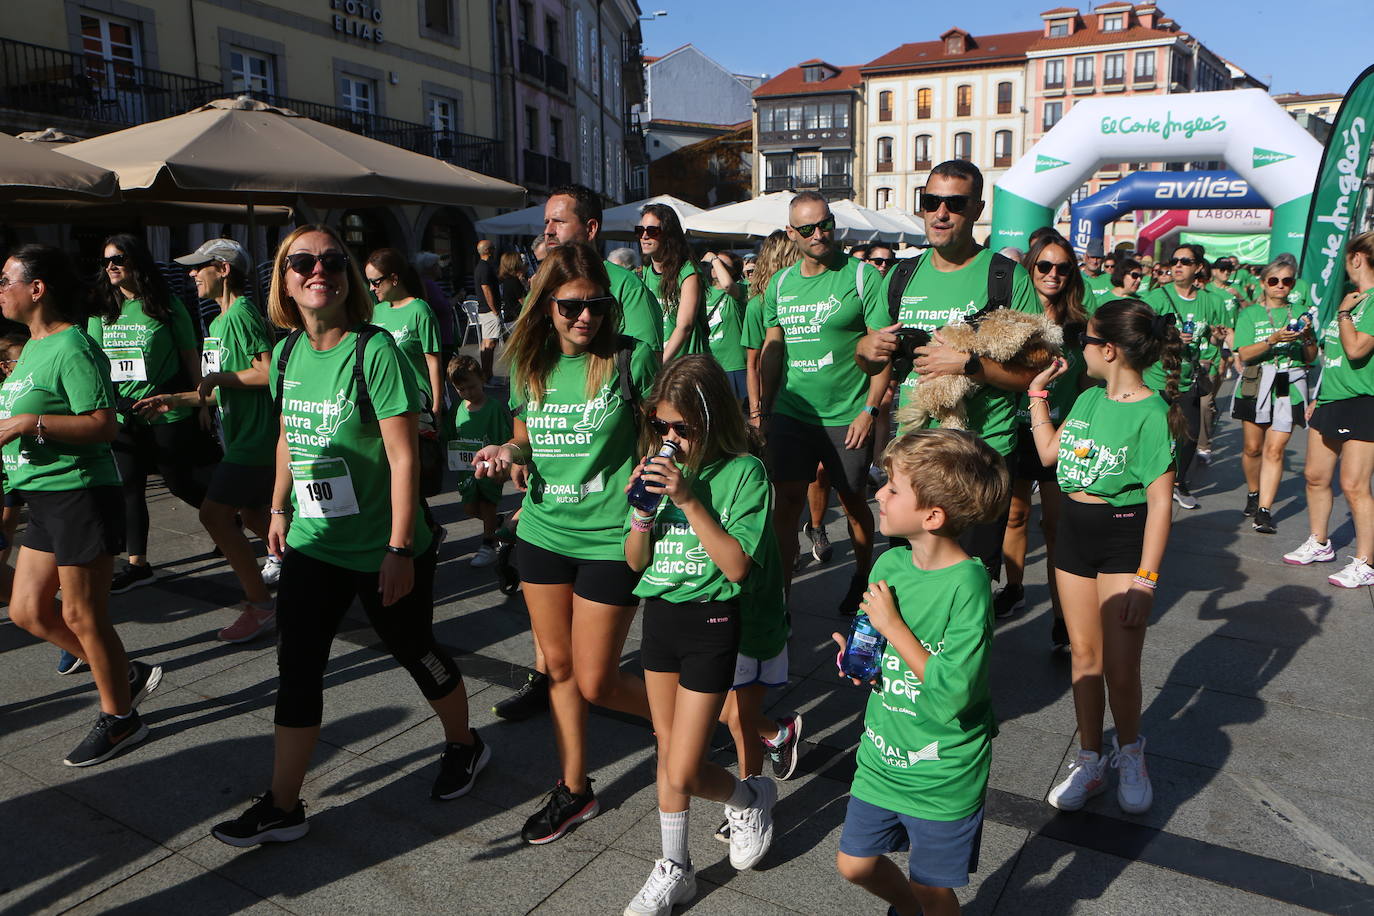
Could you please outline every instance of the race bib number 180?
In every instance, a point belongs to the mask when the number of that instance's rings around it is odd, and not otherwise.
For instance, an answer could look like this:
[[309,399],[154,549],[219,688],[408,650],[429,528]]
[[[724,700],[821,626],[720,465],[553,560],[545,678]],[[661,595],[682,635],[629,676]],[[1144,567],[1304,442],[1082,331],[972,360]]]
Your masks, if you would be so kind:
[[298,515],[303,518],[336,518],[359,514],[359,509],[355,492],[347,464],[342,458],[323,458],[295,461],[290,463]]
[[449,440],[447,446],[449,470],[459,472],[474,472],[473,460],[476,452],[480,450],[484,444],[479,440],[467,439]]

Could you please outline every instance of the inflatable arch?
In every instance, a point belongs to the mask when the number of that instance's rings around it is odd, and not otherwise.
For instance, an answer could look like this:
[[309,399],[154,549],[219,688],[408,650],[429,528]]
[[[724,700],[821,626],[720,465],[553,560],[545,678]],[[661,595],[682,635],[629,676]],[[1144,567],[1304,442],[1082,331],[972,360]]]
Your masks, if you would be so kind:
[[1133,161],[1223,161],[1243,178],[1274,208],[1273,251],[1300,252],[1313,188],[1323,147],[1261,89],[1214,92],[1088,99],[1078,103],[998,181],[994,191],[991,247],[1024,247],[1029,233],[1039,226],[1054,224],[1055,209],[1103,163]]
[[1103,241],[1106,225],[1132,210],[1156,210],[1170,206],[1191,208],[1216,207],[1268,207],[1267,202],[1255,192],[1245,180],[1232,172],[1208,171],[1184,172],[1136,172],[1072,205],[1070,211],[1071,243],[1081,255],[1092,241]]
[[1137,236],[1136,250],[1138,254],[1153,253],[1157,242],[1184,231],[1209,233],[1250,234],[1269,232],[1272,226],[1272,211],[1265,209],[1208,209],[1192,210],[1176,209],[1163,212],[1142,227]]

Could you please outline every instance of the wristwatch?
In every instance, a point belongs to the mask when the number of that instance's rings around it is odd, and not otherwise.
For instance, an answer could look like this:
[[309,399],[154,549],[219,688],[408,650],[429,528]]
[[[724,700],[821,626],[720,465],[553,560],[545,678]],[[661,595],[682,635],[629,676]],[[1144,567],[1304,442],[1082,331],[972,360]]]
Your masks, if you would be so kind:
[[870,405],[864,405],[863,411],[873,418],[877,418],[880,412],[878,407]]
[[400,556],[409,558],[414,556],[414,549],[407,547],[400,547],[388,544],[385,548],[386,552]]
[[971,353],[968,360],[965,365],[962,373],[967,376],[971,376],[977,374],[982,371],[982,366],[980,357],[975,353]]

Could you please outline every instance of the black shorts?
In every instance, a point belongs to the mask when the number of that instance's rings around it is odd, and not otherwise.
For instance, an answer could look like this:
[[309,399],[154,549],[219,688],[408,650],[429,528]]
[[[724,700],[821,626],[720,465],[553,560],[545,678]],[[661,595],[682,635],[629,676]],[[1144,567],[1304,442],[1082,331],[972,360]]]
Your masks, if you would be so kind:
[[571,584],[575,595],[589,601],[620,607],[635,607],[640,600],[632,593],[639,580],[639,574],[634,572],[625,560],[589,560],[566,557],[518,538],[516,549],[516,565],[521,583],[538,585],[554,585]]
[[215,466],[206,493],[206,499],[220,504],[238,508],[258,508],[270,506],[275,477],[274,465],[259,466],[247,465],[224,461]]
[[[1238,420],[1255,423],[1257,403],[1257,398],[1238,398],[1234,399],[1232,410],[1232,417]],[[1292,404],[1292,427],[1296,429],[1306,426],[1305,405],[1299,404]],[[1277,406],[1273,409],[1278,410]]]
[[767,453],[770,477],[775,483],[808,482],[815,480],[817,465],[824,465],[833,487],[843,493],[866,494],[868,471],[872,462],[873,446],[871,437],[866,445],[858,449],[847,449],[844,444],[849,426],[826,426],[805,422],[783,414],[773,414],[767,429]]
[[1027,480],[1037,482],[1048,482],[1056,480],[1056,469],[1054,465],[1046,467],[1041,460],[1029,426],[1018,426],[1016,430],[1016,445],[1015,450],[1009,460],[1012,480]]
[[1093,578],[1100,574],[1134,573],[1139,569],[1147,514],[1146,503],[1120,507],[1102,503],[1085,503],[1073,500],[1066,493],[1062,496],[1060,520],[1055,545],[1055,568],[1077,576]]
[[1366,395],[1319,404],[1314,410],[1310,423],[1310,428],[1320,433],[1324,439],[1340,442],[1349,441],[1374,442],[1374,396]]
[[4,495],[4,508],[19,508],[25,506],[25,499],[18,491],[7,491]]
[[731,601],[674,603],[661,599],[647,599],[643,613],[641,643],[641,665],[645,671],[678,673],[680,687],[702,693],[726,693],[733,685],[739,645],[741,624],[738,603]]
[[28,526],[23,539],[23,546],[37,551],[54,554],[58,566],[79,566],[88,564],[100,557],[118,555],[124,551],[126,530],[123,492],[120,486],[102,486],[78,490],[56,491],[22,491],[21,495],[28,505]]

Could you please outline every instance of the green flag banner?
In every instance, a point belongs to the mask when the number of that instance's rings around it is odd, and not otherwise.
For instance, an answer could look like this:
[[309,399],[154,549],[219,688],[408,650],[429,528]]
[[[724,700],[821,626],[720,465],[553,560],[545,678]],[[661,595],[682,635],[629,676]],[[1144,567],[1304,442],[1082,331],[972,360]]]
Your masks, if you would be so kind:
[[1205,248],[1207,261],[1214,261],[1219,257],[1236,257],[1241,264],[1267,264],[1270,259],[1270,234],[1232,234],[1183,232],[1180,236],[1180,244],[1195,243],[1200,244]]
[[1369,170],[1371,151],[1371,126],[1374,122],[1374,65],[1362,73],[1351,86],[1338,113],[1320,165],[1308,215],[1301,265],[1301,277],[1310,282],[1313,302],[1319,305],[1323,323],[1332,318],[1346,288],[1344,251],[1349,238],[1360,231],[1363,204],[1362,187]]

